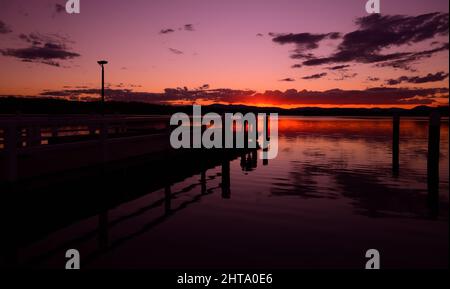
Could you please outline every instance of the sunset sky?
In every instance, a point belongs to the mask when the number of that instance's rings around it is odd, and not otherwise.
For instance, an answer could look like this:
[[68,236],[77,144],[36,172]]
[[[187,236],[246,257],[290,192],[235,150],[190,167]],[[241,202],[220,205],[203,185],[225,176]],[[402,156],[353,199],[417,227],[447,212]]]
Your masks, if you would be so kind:
[[68,15],[65,10],[65,0],[0,0],[0,95],[64,97],[75,99],[97,98],[100,84],[100,68],[96,61],[102,59],[110,61],[106,67],[107,99],[136,101],[182,103],[239,103],[255,105],[275,105],[284,107],[315,106],[386,107],[448,104],[448,0],[381,0],[381,15],[368,15],[365,10],[365,0],[326,1],[322,0],[118,0],[81,0],[81,14]]

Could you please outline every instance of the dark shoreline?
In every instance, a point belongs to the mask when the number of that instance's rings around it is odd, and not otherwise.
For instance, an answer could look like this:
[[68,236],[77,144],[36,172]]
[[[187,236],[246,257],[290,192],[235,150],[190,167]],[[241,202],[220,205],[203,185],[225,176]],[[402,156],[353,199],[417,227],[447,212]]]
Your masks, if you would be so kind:
[[[275,113],[280,115],[299,116],[391,116],[395,114],[403,116],[429,116],[432,111],[438,109],[442,116],[449,116],[449,106],[444,106],[438,107],[418,106],[412,109],[394,108],[328,108],[308,107],[287,109],[272,107],[259,107],[240,105],[228,105],[214,104],[207,106],[202,106],[202,113],[213,112],[219,113],[226,112],[234,112]],[[102,106],[100,102],[91,102],[71,101],[62,99],[32,98],[0,97],[0,114],[94,114],[102,112]],[[105,103],[105,113],[110,114],[137,114],[168,115],[178,112],[184,112],[188,114],[192,112],[192,106],[178,106],[164,105],[136,102],[122,102],[113,101]]]

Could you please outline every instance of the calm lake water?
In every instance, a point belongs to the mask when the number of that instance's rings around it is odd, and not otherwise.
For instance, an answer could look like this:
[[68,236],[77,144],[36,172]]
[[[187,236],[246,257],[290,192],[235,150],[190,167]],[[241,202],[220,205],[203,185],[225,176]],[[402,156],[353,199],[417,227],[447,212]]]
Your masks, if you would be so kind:
[[[251,154],[230,161],[230,191],[224,195],[221,186],[222,166],[206,170],[204,183],[200,174],[191,176],[171,186],[170,191],[173,195],[170,204],[150,205],[167,194],[167,189],[160,189],[118,206],[102,214],[79,221],[22,250],[20,254],[25,259],[50,251],[49,255],[32,266],[43,267],[64,267],[64,251],[68,246],[79,249],[84,268],[182,268],[186,267],[221,268],[364,268],[366,249],[378,249],[381,255],[381,266],[385,268],[423,268],[448,267],[449,231],[448,217],[449,197],[449,134],[448,119],[443,120],[441,127],[441,145],[439,199],[432,205],[427,197],[427,145],[428,123],[426,118],[402,118],[400,132],[400,168],[398,176],[392,174],[392,120],[388,118],[298,117],[281,117],[279,124],[279,153],[277,158],[266,163]],[[111,224],[100,239],[103,249],[96,234],[87,234],[98,226],[99,220]],[[132,189],[123,188],[123,194],[130,194]],[[68,240],[76,240],[62,246]],[[167,215],[168,205],[171,213]]]

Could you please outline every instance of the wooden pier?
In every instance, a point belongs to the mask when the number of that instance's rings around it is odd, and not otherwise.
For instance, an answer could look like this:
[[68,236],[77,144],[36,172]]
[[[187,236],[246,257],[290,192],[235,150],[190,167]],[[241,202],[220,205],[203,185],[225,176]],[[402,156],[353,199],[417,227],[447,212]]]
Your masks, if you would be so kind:
[[87,167],[105,163],[114,162],[145,155],[165,152],[169,150],[169,116],[97,116],[66,116],[62,117],[42,116],[0,116],[0,182],[13,182],[72,169]]

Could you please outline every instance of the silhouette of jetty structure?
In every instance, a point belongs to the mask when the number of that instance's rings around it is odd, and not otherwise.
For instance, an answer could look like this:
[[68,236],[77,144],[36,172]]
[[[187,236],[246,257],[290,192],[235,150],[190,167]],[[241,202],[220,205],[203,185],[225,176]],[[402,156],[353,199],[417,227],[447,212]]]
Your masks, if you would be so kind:
[[[257,168],[256,149],[243,151],[229,150],[202,152],[193,151],[168,158],[155,155],[106,166],[95,167],[56,174],[36,181],[30,180],[19,183],[3,191],[0,216],[0,224],[4,230],[4,237],[0,240],[3,250],[0,250],[0,267],[17,267],[34,268],[47,265],[51,258],[63,254],[68,247],[79,247],[88,243],[90,250],[84,252],[83,264],[87,265],[103,254],[143,234],[174,216],[180,211],[191,206],[219,190],[223,199],[231,199],[230,162],[240,157],[242,166]],[[66,236],[58,242],[43,250],[33,250],[34,246],[52,234],[77,222],[97,217],[97,226],[75,236]],[[156,216],[148,221],[145,225],[134,231],[125,230],[126,234],[111,236],[110,231],[151,211],[156,211]],[[110,216],[108,212],[120,205],[144,197],[154,196],[151,201],[145,203],[132,212],[121,216]],[[194,175],[200,175],[199,179],[186,187],[173,190],[174,185]],[[171,200],[193,191],[199,192],[185,200],[180,204],[174,204]],[[209,170],[213,170],[220,167],[220,173],[207,174]],[[162,190],[165,194],[156,194]],[[217,186],[215,180],[221,181]],[[60,194],[63,188],[65,194]],[[214,181],[214,185],[208,184]]]
[[[69,116],[59,117],[37,116],[14,116],[0,118],[1,139],[0,144],[0,182],[14,183],[18,181],[43,177],[57,173],[76,169],[108,165],[124,162],[138,158],[168,159],[186,154],[194,154],[201,158],[208,158],[223,154],[223,150],[231,150],[229,149],[173,149],[170,145],[170,138],[171,128],[169,124],[170,116],[105,116]],[[247,140],[249,131],[245,129],[243,137]],[[230,149],[240,152],[242,149]]]

